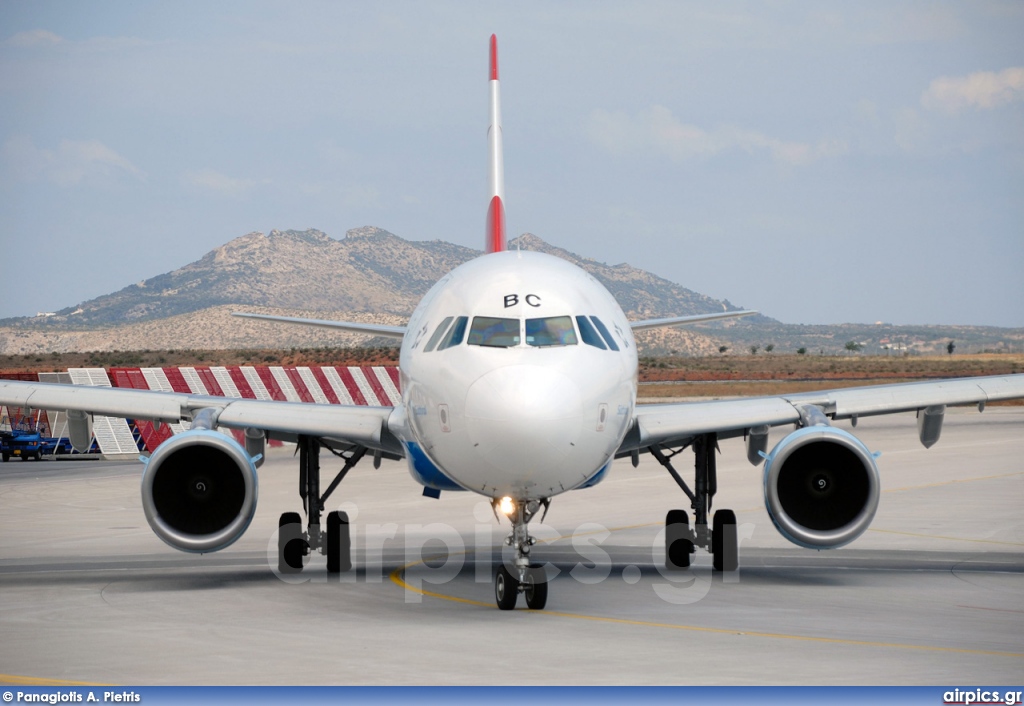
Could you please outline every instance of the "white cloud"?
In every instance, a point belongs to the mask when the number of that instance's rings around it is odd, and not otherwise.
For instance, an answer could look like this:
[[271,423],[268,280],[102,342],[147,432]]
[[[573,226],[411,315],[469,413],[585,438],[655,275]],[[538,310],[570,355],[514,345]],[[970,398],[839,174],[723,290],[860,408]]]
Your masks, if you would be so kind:
[[591,140],[611,152],[620,154],[636,151],[654,151],[665,154],[677,161],[712,156],[729,151],[742,151],[751,154],[766,153],[776,161],[789,165],[804,165],[824,157],[835,156],[847,152],[846,144],[841,141],[820,141],[816,144],[786,141],[734,126],[721,126],[709,131],[694,125],[682,123],[674,117],[669,109],[659,105],[655,105],[632,116],[625,113],[596,110],[591,114],[586,130]]
[[96,140],[77,141],[73,140],[62,140],[56,150],[37,148],[31,138],[23,135],[8,139],[3,146],[2,153],[5,169],[19,180],[45,179],[60,186],[66,187],[113,178],[127,174],[137,179],[144,180],[145,174],[117,152]]
[[17,33],[3,42],[4,45],[15,47],[23,47],[52,46],[60,43],[64,40],[59,36],[47,30],[37,29]]
[[1011,67],[998,72],[977,72],[964,77],[941,77],[933,80],[921,98],[922,106],[931,109],[941,109],[950,112],[955,112],[971,107],[978,109],[991,109],[1014,102],[1024,100],[1024,67]]
[[183,180],[187,185],[233,198],[246,198],[259,182],[255,180],[234,178],[212,169],[197,170],[184,173]]

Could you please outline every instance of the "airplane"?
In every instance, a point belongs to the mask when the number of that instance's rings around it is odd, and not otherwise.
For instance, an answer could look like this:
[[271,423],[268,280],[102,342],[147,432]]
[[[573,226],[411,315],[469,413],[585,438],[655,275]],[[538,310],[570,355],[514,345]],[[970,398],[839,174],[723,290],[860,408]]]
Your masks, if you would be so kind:
[[[529,609],[544,609],[549,592],[542,565],[531,561],[530,521],[560,494],[600,483],[615,460],[651,454],[671,475],[689,501],[693,524],[686,509],[672,509],[666,516],[665,564],[668,569],[688,568],[697,547],[711,552],[714,570],[729,572],[738,568],[737,519],[730,509],[710,510],[717,490],[716,455],[719,440],[744,437],[748,461],[763,468],[765,506],[777,530],[794,545],[825,550],[850,544],[868,528],[878,507],[880,482],[874,454],[853,434],[830,424],[834,421],[901,412],[916,412],[920,442],[928,448],[939,440],[946,407],[1024,397],[1024,375],[977,377],[718,401],[637,405],[638,358],[633,331],[751,315],[746,310],[630,322],[612,295],[589,273],[555,256],[507,249],[497,39],[491,35],[489,55],[490,124],[488,131],[490,195],[485,222],[485,253],[447,273],[424,296],[405,327],[248,314],[241,316],[400,339],[401,404],[389,408],[236,399],[151,391],[0,381],[0,403],[30,408],[67,410],[71,441],[80,450],[89,444],[91,414],[173,423],[190,420],[191,430],[171,436],[144,461],[141,502],[150,527],[166,544],[183,551],[205,553],[227,548],[245,532],[257,508],[258,472],[268,439],[296,442],[305,528],[297,511],[280,515],[277,568],[284,573],[301,571],[307,554],[323,553],[330,575],[352,569],[348,516],[337,510],[323,516],[326,501],[353,466],[365,459],[403,459],[426,496],[438,498],[442,491],[470,491],[484,496],[512,525],[505,543],[514,557],[498,566],[493,580],[497,608],[513,610],[521,593]],[[319,455],[324,448],[344,459],[343,467],[323,491]],[[672,462],[686,448],[694,451],[693,483],[687,483]],[[768,452],[770,427],[795,426]],[[244,431],[244,444],[217,431],[219,427]]]

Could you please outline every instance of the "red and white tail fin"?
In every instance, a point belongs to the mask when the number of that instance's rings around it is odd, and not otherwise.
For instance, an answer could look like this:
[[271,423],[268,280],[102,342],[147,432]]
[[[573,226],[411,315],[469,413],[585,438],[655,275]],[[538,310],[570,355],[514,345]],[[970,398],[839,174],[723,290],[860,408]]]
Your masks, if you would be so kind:
[[488,253],[506,250],[506,232],[502,135],[500,108],[500,96],[498,74],[497,39],[492,33],[490,40],[489,86],[490,90],[490,124],[488,129],[490,198],[487,215],[485,248]]

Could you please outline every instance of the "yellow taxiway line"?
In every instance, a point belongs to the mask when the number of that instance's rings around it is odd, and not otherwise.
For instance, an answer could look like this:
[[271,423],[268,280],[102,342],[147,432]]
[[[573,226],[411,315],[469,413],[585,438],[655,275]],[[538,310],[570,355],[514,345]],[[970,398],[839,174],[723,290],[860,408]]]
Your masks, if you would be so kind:
[[[852,639],[740,630],[638,620],[547,610],[535,611],[526,609],[527,613],[534,615],[649,628],[664,629],[780,640],[787,640],[864,647],[980,655],[1024,659],[1024,653],[1018,653],[999,651],[861,640]],[[391,581],[405,590],[424,596],[491,609],[495,609],[493,603],[444,594],[415,587],[404,580],[404,574],[410,568],[423,563],[425,558],[401,566],[389,575]],[[611,529],[612,532],[648,526],[646,523]],[[544,542],[553,543],[566,538],[560,537]],[[989,540],[958,540],[984,542]],[[914,535],[925,537],[929,535]],[[989,542],[1003,544],[1011,543]]]
[[112,685],[98,683],[79,681],[62,680],[50,678],[42,678],[16,675],[0,674],[0,684],[7,686],[9,685],[18,686],[52,686],[59,687],[80,686],[103,687]]

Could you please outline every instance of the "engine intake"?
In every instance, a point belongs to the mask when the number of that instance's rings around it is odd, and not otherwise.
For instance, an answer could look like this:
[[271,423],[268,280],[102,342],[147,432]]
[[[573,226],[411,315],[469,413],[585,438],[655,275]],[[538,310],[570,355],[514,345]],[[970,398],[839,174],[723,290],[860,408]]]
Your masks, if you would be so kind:
[[258,478],[253,460],[239,444],[223,434],[205,429],[194,429],[174,436],[160,445],[148,460],[142,479],[142,497],[145,514],[152,529],[163,541],[180,550],[192,552],[210,552],[225,548],[238,539],[248,527],[255,512],[258,490]]
[[793,432],[780,441],[767,457],[764,472],[764,485],[766,508],[778,531],[791,542],[807,548],[818,549],[836,548],[851,542],[862,534],[872,522],[879,500],[880,484],[875,459],[861,441],[846,431],[827,426],[810,426]]

